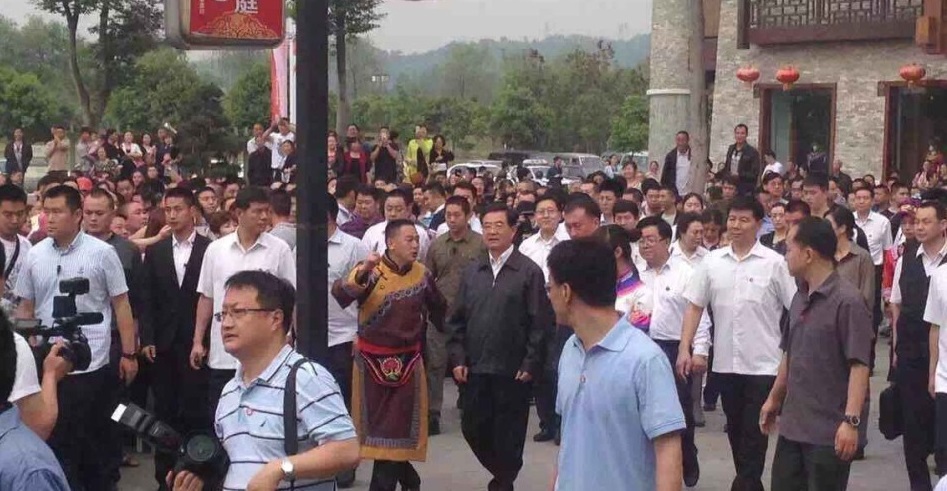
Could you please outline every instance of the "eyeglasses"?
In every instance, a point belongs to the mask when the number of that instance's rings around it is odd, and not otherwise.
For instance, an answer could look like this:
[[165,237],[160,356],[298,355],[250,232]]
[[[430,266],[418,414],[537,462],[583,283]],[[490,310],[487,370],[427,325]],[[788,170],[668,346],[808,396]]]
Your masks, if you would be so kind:
[[235,320],[241,319],[251,312],[272,312],[278,309],[256,308],[235,308],[219,312],[214,314],[214,317],[219,323],[229,317]]

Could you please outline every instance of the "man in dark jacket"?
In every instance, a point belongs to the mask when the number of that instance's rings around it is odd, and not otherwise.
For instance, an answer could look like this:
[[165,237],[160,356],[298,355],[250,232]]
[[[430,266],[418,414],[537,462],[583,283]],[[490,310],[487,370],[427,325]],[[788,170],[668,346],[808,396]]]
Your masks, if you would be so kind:
[[264,144],[262,137],[256,137],[256,149],[249,154],[247,175],[249,184],[253,186],[269,187],[272,183],[273,179],[273,172],[271,167],[272,159],[272,151]]
[[22,128],[15,128],[12,141],[8,143],[4,151],[4,155],[6,163],[4,171],[8,176],[17,171],[25,173],[33,157],[32,146],[24,141]]
[[689,145],[689,134],[685,131],[679,131],[675,137],[675,148],[668,153],[665,158],[661,178],[661,183],[664,187],[676,189],[678,195],[682,195],[687,191],[687,187],[691,162],[691,149]]
[[465,438],[480,462],[493,475],[488,490],[511,490],[523,463],[522,456],[527,428],[531,382],[541,371],[547,330],[554,324],[554,316],[545,288],[545,280],[541,268],[513,247],[517,215],[503,204],[495,204],[488,208],[483,217],[483,235],[489,254],[475,261],[466,269],[447,325],[451,338],[448,343],[448,352],[455,380],[464,385],[462,429]]
[[750,195],[755,188],[762,169],[760,155],[756,149],[747,143],[748,127],[741,123],[736,126],[734,130],[735,143],[729,146],[726,157],[724,169],[727,173],[735,174],[738,178],[738,187],[737,192],[741,195]]

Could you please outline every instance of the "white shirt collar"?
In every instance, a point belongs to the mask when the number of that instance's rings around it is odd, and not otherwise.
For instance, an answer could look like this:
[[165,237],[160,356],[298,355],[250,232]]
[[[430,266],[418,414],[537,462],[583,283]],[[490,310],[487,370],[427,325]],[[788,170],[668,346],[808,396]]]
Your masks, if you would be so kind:
[[[947,241],[934,257],[927,257],[930,259],[935,259],[947,255]],[[926,256],[927,254],[925,249],[922,244],[917,247],[916,257],[920,257],[922,254]]]
[[514,249],[512,244],[508,249],[499,256],[499,258],[495,259],[492,254],[488,254],[491,265],[493,267],[496,269],[500,269],[510,257]]
[[257,247],[266,247],[264,240],[264,236],[266,235],[266,231],[260,234],[257,239],[251,247],[244,249],[242,245],[239,240],[238,232],[236,231],[224,237],[232,241],[231,247],[235,247],[239,249],[244,253],[247,253],[253,250]]
[[746,257],[740,259],[735,253],[732,247],[732,245],[725,248],[725,255],[729,255],[737,261],[746,260],[748,257],[753,256],[764,257],[766,247],[764,246],[757,240],[754,245],[750,250]]
[[177,247],[180,245],[188,246],[192,246],[194,242],[196,235],[196,230],[193,230],[187,239],[183,241],[179,241],[176,236],[172,233],[172,246]]

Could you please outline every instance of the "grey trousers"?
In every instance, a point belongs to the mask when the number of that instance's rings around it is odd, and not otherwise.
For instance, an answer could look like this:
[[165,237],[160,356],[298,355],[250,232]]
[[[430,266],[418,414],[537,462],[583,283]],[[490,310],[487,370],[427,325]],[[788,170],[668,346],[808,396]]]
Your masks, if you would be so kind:
[[443,391],[445,375],[448,362],[446,344],[450,334],[438,332],[433,326],[428,326],[426,337],[425,357],[429,397],[429,416],[440,417],[443,400]]

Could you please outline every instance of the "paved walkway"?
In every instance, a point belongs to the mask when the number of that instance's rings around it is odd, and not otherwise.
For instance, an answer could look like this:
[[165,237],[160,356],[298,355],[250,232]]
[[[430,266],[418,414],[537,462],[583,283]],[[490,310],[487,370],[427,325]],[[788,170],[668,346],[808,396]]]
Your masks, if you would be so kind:
[[[458,411],[452,407],[444,414],[443,434],[431,439],[427,462],[416,464],[425,490],[442,491],[484,491],[490,477],[477,462],[460,433]],[[879,392],[886,386],[885,377],[887,373],[887,345],[879,347],[878,359],[883,360],[884,366],[878,367],[877,374],[872,380],[872,410],[869,422],[869,441],[867,459],[853,464],[849,488],[854,491],[891,491],[908,489],[900,439],[888,442],[878,432],[876,404]],[[698,430],[697,441],[702,472],[701,480],[694,490],[727,491],[734,473],[728,442],[723,430],[724,422],[722,410],[706,414],[707,426]],[[550,443],[538,444],[532,442],[531,437],[538,429],[538,420],[533,413],[530,422],[531,426],[524,455],[525,464],[517,483],[518,489],[526,491],[544,491],[550,489],[552,470],[557,454],[557,447]],[[152,491],[157,488],[151,476],[153,472],[150,458],[141,455],[142,466],[136,469],[125,469],[120,489],[124,491]],[[371,462],[365,462],[359,467],[355,491],[367,491],[371,472]],[[453,384],[447,382],[444,400],[453,402],[457,397]],[[769,488],[769,470],[776,439],[771,441],[764,484]]]

